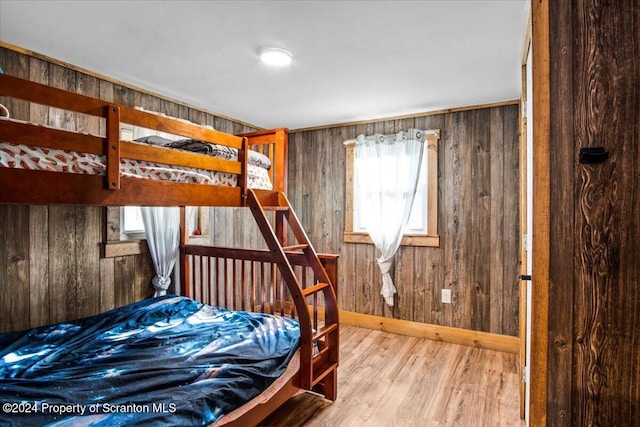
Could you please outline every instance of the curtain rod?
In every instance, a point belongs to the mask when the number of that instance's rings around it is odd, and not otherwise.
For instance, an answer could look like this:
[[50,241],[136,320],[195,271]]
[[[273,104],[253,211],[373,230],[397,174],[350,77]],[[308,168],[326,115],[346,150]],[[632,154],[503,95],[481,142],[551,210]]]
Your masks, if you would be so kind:
[[[424,130],[425,135],[439,135],[439,129],[437,130],[433,129],[435,130]],[[356,143],[356,139],[351,139],[343,142],[343,143],[346,147],[348,145],[355,144]]]

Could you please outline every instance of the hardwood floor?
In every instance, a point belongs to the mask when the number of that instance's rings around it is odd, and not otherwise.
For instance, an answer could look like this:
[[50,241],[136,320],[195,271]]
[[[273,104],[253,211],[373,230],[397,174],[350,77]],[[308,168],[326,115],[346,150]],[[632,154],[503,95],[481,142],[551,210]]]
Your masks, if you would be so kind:
[[263,422],[261,426],[382,426],[525,426],[519,418],[519,377],[517,371],[517,355],[410,337],[349,326],[341,324],[341,358],[338,379],[338,398],[334,403],[309,393],[301,394],[291,399]]

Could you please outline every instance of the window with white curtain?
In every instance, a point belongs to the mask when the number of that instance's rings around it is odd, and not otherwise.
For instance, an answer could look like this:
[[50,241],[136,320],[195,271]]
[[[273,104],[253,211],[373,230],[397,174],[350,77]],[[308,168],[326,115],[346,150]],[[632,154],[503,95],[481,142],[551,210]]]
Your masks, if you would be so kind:
[[[428,209],[427,189],[426,185],[427,181],[426,177],[428,173],[427,169],[427,146],[425,143],[425,152],[422,158],[421,171],[424,171],[420,175],[409,220],[405,234],[428,235],[426,214]],[[367,233],[366,223],[366,219],[370,211],[362,208],[367,195],[357,179],[354,179],[354,208],[353,231],[358,232]],[[360,168],[366,167],[366,162],[358,162],[355,158],[354,161],[354,177],[358,175]]]
[[[421,173],[410,216],[408,226],[405,230],[404,237],[401,244],[411,246],[439,246],[439,239],[437,227],[437,208],[438,152],[439,130],[433,130],[428,133],[421,168]],[[357,176],[358,168],[363,166],[357,163],[354,154],[354,144],[346,145],[347,155],[346,168],[346,179],[347,183],[346,194],[346,211],[344,241],[354,243],[372,243],[364,226],[367,210],[362,208],[367,195],[358,184]]]
[[[145,231],[141,211],[139,206],[123,206],[120,211],[121,225],[121,240],[145,239]],[[188,234],[191,239],[208,239],[208,209],[201,207],[189,207],[187,211],[188,219]]]

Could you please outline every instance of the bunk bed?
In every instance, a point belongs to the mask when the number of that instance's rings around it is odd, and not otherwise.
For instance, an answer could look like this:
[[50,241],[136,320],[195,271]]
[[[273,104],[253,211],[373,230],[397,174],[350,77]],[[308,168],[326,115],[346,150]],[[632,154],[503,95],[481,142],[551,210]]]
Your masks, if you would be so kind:
[[[80,336],[97,324],[106,325],[100,336],[129,336],[152,330],[161,332],[149,338],[159,347],[152,354],[162,354],[165,337],[175,335],[172,326],[213,324],[254,311],[258,317],[240,322],[266,324],[255,333],[262,348],[277,348],[281,345],[261,341],[270,335],[294,335],[279,355],[278,379],[265,380],[249,401],[228,405],[224,411],[197,403],[184,410],[202,416],[197,424],[255,425],[290,397],[302,391],[313,391],[331,400],[336,399],[339,334],[337,301],[337,255],[317,254],[286,197],[287,130],[281,129],[232,135],[175,119],[59,89],[0,73],[0,99],[15,99],[93,118],[104,131],[100,136],[2,117],[0,123],[0,204],[57,204],[115,206],[181,206],[180,278],[182,293],[134,303],[88,319],[0,335],[0,400],[15,405],[28,402],[77,403],[87,408],[90,402],[68,401],[73,398],[52,392],[43,398],[20,382],[23,400],[7,402],[8,385],[26,370],[18,362],[31,348],[57,348],[57,340],[43,344],[43,337],[57,336],[54,327],[75,331]],[[184,206],[249,207],[264,238],[265,249],[215,247],[189,244]],[[148,143],[121,140],[121,129],[124,124],[180,136],[186,140],[215,147],[226,154],[221,157]],[[125,396],[109,403],[103,395],[92,401],[107,404],[140,402],[136,393],[144,394],[149,382],[160,385],[161,377],[171,377],[172,366],[143,353],[151,367],[145,372],[145,386],[127,388]],[[152,422],[172,424],[183,408],[165,400],[164,411],[153,411],[154,406],[140,406],[154,413],[152,418],[138,418],[134,407],[121,419],[109,419],[104,410],[94,417],[131,424]],[[66,358],[97,353],[94,347],[84,351],[81,345],[62,356],[60,365],[71,366],[79,361]],[[100,342],[100,354],[118,353],[122,346],[111,347],[95,337],[70,339],[72,343]],[[219,345],[215,339],[203,343],[189,359],[195,359]],[[179,171],[140,176],[130,170],[154,168]],[[54,163],[64,163],[60,170],[34,165],[48,155]],[[88,421],[75,411],[69,418],[53,419],[61,424]],[[269,179],[254,179],[251,165],[262,168]],[[199,377],[212,378],[220,375],[221,369],[206,370]],[[67,158],[85,161],[84,169],[66,163]],[[217,332],[210,336],[243,336],[241,332]],[[81,382],[88,379],[76,371],[70,376]],[[185,388],[179,400],[192,398]],[[116,381],[107,387],[123,392]],[[103,374],[116,367],[100,365]],[[165,351],[174,353],[185,350],[180,346]],[[199,340],[186,336],[181,343]],[[41,364],[53,357],[46,352]],[[3,421],[14,419],[5,414]],[[213,175],[223,179],[209,179]]]

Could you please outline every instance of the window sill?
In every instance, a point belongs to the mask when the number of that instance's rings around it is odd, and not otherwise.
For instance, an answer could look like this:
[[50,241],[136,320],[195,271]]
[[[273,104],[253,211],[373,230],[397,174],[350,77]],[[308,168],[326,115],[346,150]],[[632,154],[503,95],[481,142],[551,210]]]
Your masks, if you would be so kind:
[[146,240],[125,240],[121,241],[114,241],[108,242],[104,244],[104,258],[120,257],[124,256],[137,255],[144,253],[148,251],[147,246]]
[[[402,247],[403,246],[432,247],[439,247],[439,236],[437,235],[433,236],[425,235],[405,234],[401,242]],[[367,233],[355,232],[344,232],[343,238],[344,242],[349,243],[370,244],[374,244]]]
[[[149,251],[148,250],[146,239],[129,239],[131,240],[111,241],[104,244],[104,258],[109,258],[143,254]],[[210,235],[189,235],[189,244],[198,245],[209,245],[210,239]]]

